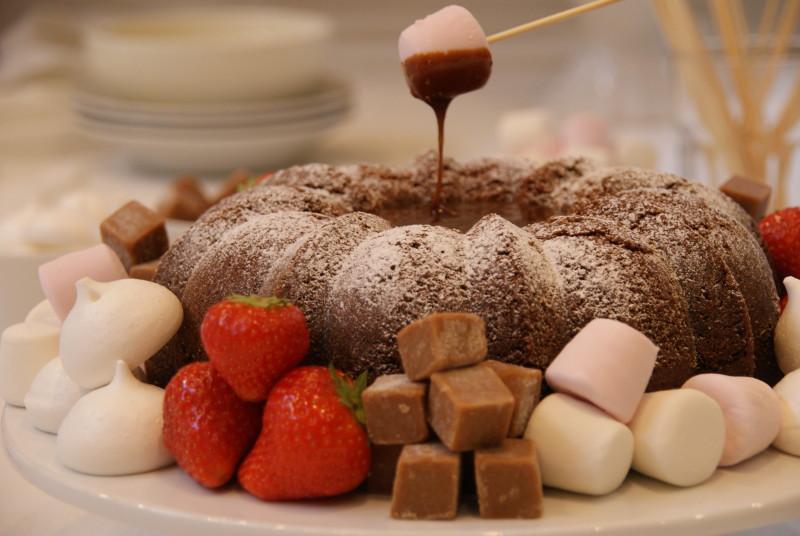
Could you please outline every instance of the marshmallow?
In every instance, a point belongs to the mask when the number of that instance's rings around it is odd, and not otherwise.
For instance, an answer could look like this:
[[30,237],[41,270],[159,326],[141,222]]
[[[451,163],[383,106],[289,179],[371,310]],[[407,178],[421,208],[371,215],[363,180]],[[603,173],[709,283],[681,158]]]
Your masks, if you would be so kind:
[[549,148],[546,150],[552,153],[557,153],[554,147],[558,136],[555,130],[552,114],[548,110],[541,108],[527,108],[529,109],[516,110],[503,114],[500,119],[498,127],[498,139],[501,151],[507,154],[520,155],[540,152],[539,148]]
[[565,143],[569,146],[594,147],[609,149],[612,144],[608,122],[603,118],[591,113],[583,113],[571,115],[565,119],[562,125],[562,136]]
[[796,456],[800,456],[800,371],[794,371],[783,378],[779,383],[775,385],[774,390],[781,400],[781,410],[782,416],[780,432],[774,441],[773,446],[786,453]]
[[712,398],[720,405],[725,419],[726,434],[724,450],[719,466],[729,466],[737,464],[765,450],[773,442],[781,428],[781,415],[780,400],[773,390],[764,382],[751,377],[736,377],[719,374],[702,374],[689,379],[682,387],[703,392]]
[[678,486],[694,486],[707,480],[715,471],[721,458],[725,442],[725,422],[721,408],[711,397],[699,391],[691,389],[676,389],[645,394],[634,417],[629,426],[634,436],[634,448],[633,469],[655,479]]
[[25,319],[25,323],[36,322],[52,325],[60,328],[61,324],[61,319],[56,314],[49,301],[45,299],[38,303],[28,314]]
[[44,264],[39,267],[39,278],[42,290],[60,319],[64,320],[75,302],[76,295],[75,284],[80,278],[89,277],[97,281],[111,281],[126,278],[127,274],[122,263],[115,253],[105,243],[93,247],[64,255]]
[[135,279],[122,279],[107,283],[98,282],[85,277],[76,283],[77,301],[62,325],[60,345],[62,361],[67,374],[84,389],[96,388],[106,384],[113,378],[115,360],[123,360],[132,368],[138,367],[162,348],[177,331],[183,320],[183,311],[181,303],[173,293],[164,287],[151,282]]
[[61,423],[69,411],[85,392],[74,382],[69,378],[65,372],[60,358],[55,358],[46,364],[39,372],[33,381],[29,390],[24,399],[27,417],[36,428],[49,433],[57,433]]
[[59,346],[59,328],[51,325],[35,322],[14,324],[5,330],[0,338],[0,395],[9,405],[24,406],[24,398],[38,372],[51,360],[58,355]]
[[172,463],[173,459],[163,443],[163,389],[139,382],[133,375],[124,361],[116,361],[114,380],[107,386],[87,394],[80,399],[67,414],[58,432],[56,451],[59,461],[67,467],[79,472],[95,475],[126,475],[154,470]]
[[783,282],[788,294],[788,302],[777,323],[774,334],[774,346],[778,364],[785,375],[800,368],[800,280],[793,277],[786,277]]
[[548,385],[556,391],[573,395],[594,404],[625,424],[630,421],[645,390],[653,370],[659,349],[642,333],[623,323],[608,319],[594,319],[585,326],[564,348],[547,369],[545,377]]
[[557,393],[546,397],[535,409],[526,429],[525,438],[533,440],[536,445],[544,484],[559,489],[592,495],[602,495],[612,492],[622,484],[631,466],[633,456],[634,440],[631,431],[625,426],[591,405],[566,395]]
[[416,21],[400,34],[398,45],[399,56],[401,62],[414,55],[435,52],[444,52],[454,50],[464,50],[488,48],[488,43],[486,35],[475,17],[466,9],[457,5],[450,5],[420,20]]

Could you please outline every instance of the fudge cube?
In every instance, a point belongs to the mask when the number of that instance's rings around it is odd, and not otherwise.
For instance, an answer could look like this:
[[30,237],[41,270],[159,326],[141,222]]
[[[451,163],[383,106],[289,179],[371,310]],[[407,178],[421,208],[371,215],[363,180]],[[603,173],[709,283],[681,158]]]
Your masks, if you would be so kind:
[[767,210],[771,195],[771,187],[766,184],[756,182],[746,178],[734,175],[720,187],[720,191],[735,201],[751,216],[757,221],[763,218]]
[[512,394],[515,400],[515,405],[508,437],[520,437],[524,434],[529,418],[540,398],[542,383],[542,374],[540,370],[504,363],[494,360],[487,360],[481,365],[489,367],[497,374]]
[[424,519],[431,520],[455,518],[457,514],[460,482],[460,455],[452,452],[437,442],[404,446],[398,461],[391,506],[391,517],[403,519]]
[[382,445],[420,443],[427,439],[429,432],[426,417],[425,398],[427,389],[425,384],[411,381],[403,374],[379,376],[372,385],[363,392],[362,398],[366,419],[367,430],[372,443]]
[[161,259],[157,259],[152,261],[132,266],[129,271],[129,277],[149,281],[153,281]]
[[485,333],[485,323],[481,317],[468,313],[433,313],[404,327],[397,335],[398,348],[404,370],[407,376],[413,380],[425,379],[435,372],[478,363],[486,357],[488,345]]
[[190,177],[185,177],[176,181],[173,185],[172,190],[165,201],[160,205],[160,212],[167,218],[188,221],[193,221],[197,219],[211,206],[211,202],[207,199],[197,179]]
[[133,266],[160,258],[168,249],[168,239],[164,218],[137,201],[131,201],[113,213],[101,223],[100,229],[102,241],[110,247],[119,257],[128,272]]
[[480,516],[484,518],[506,519],[521,518],[531,519],[541,517],[542,511],[543,489],[537,456],[533,442],[525,439],[506,439],[500,446],[477,450],[474,455],[474,466]]
[[371,450],[371,462],[367,480],[367,489],[370,493],[386,495],[391,495],[393,488],[398,461],[404,445],[372,445]]
[[428,412],[430,424],[440,439],[450,450],[459,452],[498,445],[507,437],[515,404],[513,395],[495,372],[491,368],[482,366],[464,368],[434,373],[431,377],[430,391],[428,401]]

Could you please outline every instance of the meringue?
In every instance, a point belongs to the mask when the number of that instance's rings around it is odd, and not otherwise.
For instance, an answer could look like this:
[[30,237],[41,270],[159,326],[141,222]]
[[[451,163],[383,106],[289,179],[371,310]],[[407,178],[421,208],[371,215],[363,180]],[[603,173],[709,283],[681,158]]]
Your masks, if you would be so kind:
[[714,399],[722,410],[725,420],[725,444],[719,466],[731,466],[753,457],[769,447],[781,429],[781,410],[779,397],[766,383],[751,377],[737,377],[718,374],[700,374],[684,382],[683,388],[699,390]]
[[139,382],[133,375],[124,361],[116,361],[114,380],[107,386],[85,395],[73,406],[62,423],[58,433],[56,451],[57,457],[63,465],[78,472],[95,475],[122,475],[139,473],[154,470],[172,463],[173,458],[164,445],[162,435],[164,390],[157,387]]
[[59,328],[52,325],[36,322],[27,322],[13,325],[4,330],[0,339],[0,395],[7,403],[17,406],[24,406],[24,399],[34,379],[40,370],[51,360],[58,355],[59,346]]
[[781,400],[781,429],[773,443],[774,447],[788,454],[800,457],[800,370],[789,373],[779,383],[775,385],[774,390]]
[[788,302],[776,325],[774,336],[774,345],[778,364],[784,375],[800,368],[800,280],[793,277],[786,277],[783,282],[788,294]]
[[60,344],[61,356],[66,373],[84,389],[96,388],[108,383],[114,375],[114,363],[118,360],[124,360],[130,368],[138,367],[162,348],[177,331],[183,320],[182,304],[174,294],[163,286],[148,281],[133,279],[123,279],[107,283],[98,282],[85,277],[76,283],[77,297],[75,305],[63,323]]
[[49,301],[45,299],[40,302],[30,310],[25,319],[25,323],[32,322],[37,322],[52,325],[60,328],[61,324],[61,320],[56,313]]
[[445,52],[453,50],[463,50],[488,48],[488,41],[486,35],[475,17],[464,7],[456,5],[450,5],[415,22],[401,33],[398,42],[398,50],[401,63],[413,55],[435,52]]
[[85,392],[74,382],[68,377],[63,368],[61,359],[57,357],[46,364],[35,377],[27,394],[24,399],[27,417],[36,428],[49,433],[57,433],[61,423],[69,411]]

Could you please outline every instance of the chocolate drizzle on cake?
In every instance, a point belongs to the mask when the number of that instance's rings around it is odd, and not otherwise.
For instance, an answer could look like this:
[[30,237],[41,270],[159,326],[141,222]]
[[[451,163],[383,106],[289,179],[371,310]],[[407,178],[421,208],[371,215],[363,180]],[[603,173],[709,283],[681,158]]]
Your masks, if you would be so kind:
[[437,119],[438,139],[438,155],[437,184],[432,200],[431,211],[434,222],[438,221],[445,209],[442,202],[443,192],[443,167],[444,126],[447,109],[452,100],[458,95],[479,89],[485,85],[491,73],[492,59],[490,51],[486,48],[471,49],[417,54],[406,59],[403,63],[407,82],[413,96],[427,103],[433,110]]

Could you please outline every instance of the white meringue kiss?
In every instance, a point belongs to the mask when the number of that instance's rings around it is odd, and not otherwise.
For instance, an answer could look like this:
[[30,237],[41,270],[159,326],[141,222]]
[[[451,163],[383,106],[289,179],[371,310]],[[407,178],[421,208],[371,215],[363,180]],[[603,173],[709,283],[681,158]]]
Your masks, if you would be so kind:
[[102,284],[85,277],[76,283],[77,301],[62,325],[60,345],[62,361],[67,374],[84,389],[96,388],[106,384],[113,378],[116,360],[123,360],[132,368],[138,367],[162,348],[178,329],[183,319],[183,311],[179,299],[166,288],[151,282],[134,279],[122,279]]
[[139,473],[154,470],[172,463],[173,458],[164,445],[162,436],[164,391],[157,387],[139,382],[133,375],[125,362],[116,361],[114,380],[109,385],[84,395],[68,413],[59,430],[57,440],[57,457],[63,465],[78,472],[95,475],[122,475]]
[[57,433],[62,422],[70,410],[85,392],[73,381],[69,377],[64,370],[61,359],[57,357],[53,359],[42,368],[34,379],[28,392],[24,399],[27,419],[37,428],[48,433]]
[[52,325],[60,328],[61,324],[61,321],[49,301],[45,299],[38,303],[27,315],[25,319],[25,323],[36,322]]
[[777,324],[774,335],[774,344],[778,365],[785,375],[800,368],[800,280],[793,277],[786,277],[783,282],[788,294],[788,302]]
[[788,454],[800,457],[800,369],[787,375],[773,388],[781,401],[781,429],[773,443],[774,447]]

